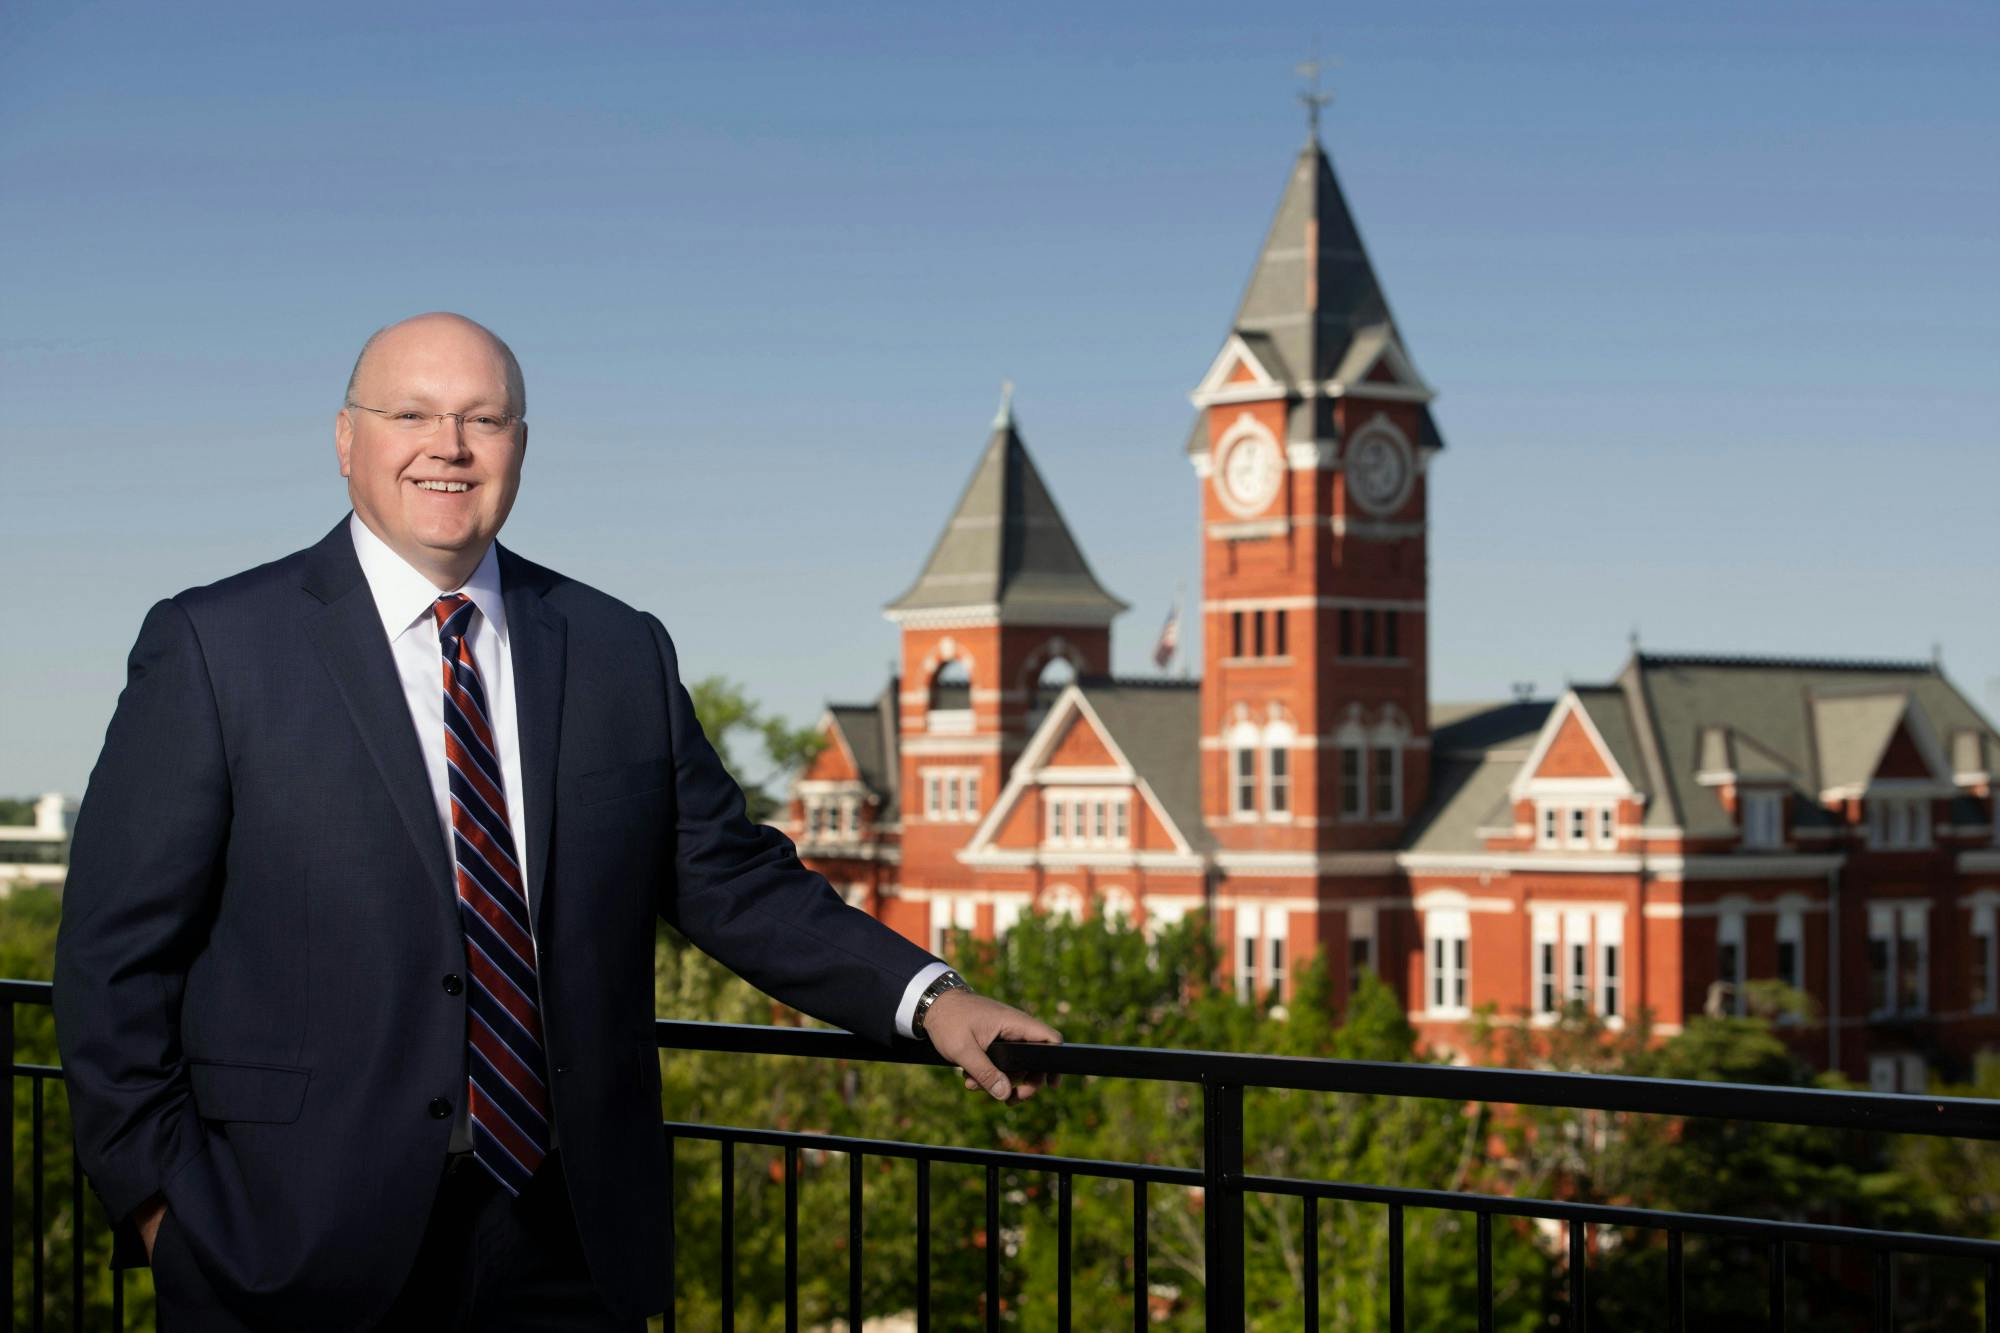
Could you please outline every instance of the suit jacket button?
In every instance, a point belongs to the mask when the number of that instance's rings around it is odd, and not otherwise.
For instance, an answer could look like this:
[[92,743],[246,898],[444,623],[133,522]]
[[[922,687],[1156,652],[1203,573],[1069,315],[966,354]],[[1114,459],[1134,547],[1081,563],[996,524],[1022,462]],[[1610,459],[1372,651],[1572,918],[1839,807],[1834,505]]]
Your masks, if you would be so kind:
[[464,984],[461,977],[457,974],[447,974],[443,979],[442,983],[445,993],[452,996],[456,996],[462,993],[464,989]]
[[449,1118],[452,1114],[452,1105],[448,1100],[441,1098],[435,1098],[430,1101],[428,1109],[431,1117],[440,1120]]

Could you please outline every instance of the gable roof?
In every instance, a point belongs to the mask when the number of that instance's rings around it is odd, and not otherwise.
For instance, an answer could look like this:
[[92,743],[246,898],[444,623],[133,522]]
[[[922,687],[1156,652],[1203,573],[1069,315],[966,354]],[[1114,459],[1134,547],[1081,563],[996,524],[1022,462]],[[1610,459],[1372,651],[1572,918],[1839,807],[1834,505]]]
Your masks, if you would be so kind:
[[989,614],[1011,623],[1105,624],[1128,606],[1098,583],[1019,435],[1011,407],[1004,407],[969,482],[914,585],[884,607],[891,621],[914,612],[953,609]]
[[1482,828],[1513,825],[1510,790],[1554,710],[1554,700],[1517,700],[1500,703],[1433,706],[1431,788],[1425,803],[1406,828],[1400,848],[1418,852],[1478,852],[1486,846]]
[[898,798],[900,764],[898,750],[900,676],[892,676],[875,701],[868,703],[833,703],[826,706],[856,763],[861,782],[882,799],[882,809],[888,817],[900,808]]
[[1722,805],[1717,787],[1701,782],[1718,728],[1727,730],[1739,764],[1749,755],[1772,779],[1791,774],[1798,789],[1816,805],[1822,792],[1868,781],[1904,717],[1933,757],[1939,749],[1926,738],[1968,731],[1991,737],[1993,728],[1932,663],[1721,657],[1641,653],[1631,658],[1618,680],[1635,719],[1637,738],[1655,752],[1659,783],[1645,821],[1650,826],[1677,822],[1692,836],[1720,836],[1735,830],[1735,819]]
[[1202,817],[1200,765],[1200,681],[1192,679],[1093,677],[1080,677],[1075,684],[1113,743],[1154,795],[1162,810],[1192,849],[1204,852],[1215,845]]

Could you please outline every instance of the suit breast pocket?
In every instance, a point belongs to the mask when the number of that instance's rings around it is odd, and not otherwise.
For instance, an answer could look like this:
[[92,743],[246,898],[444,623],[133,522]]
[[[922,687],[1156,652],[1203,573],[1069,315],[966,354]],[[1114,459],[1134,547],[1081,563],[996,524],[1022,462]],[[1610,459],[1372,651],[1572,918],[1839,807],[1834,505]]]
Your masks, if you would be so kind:
[[660,791],[671,783],[673,774],[670,759],[662,756],[613,766],[584,773],[574,779],[573,788],[576,800],[584,806]]

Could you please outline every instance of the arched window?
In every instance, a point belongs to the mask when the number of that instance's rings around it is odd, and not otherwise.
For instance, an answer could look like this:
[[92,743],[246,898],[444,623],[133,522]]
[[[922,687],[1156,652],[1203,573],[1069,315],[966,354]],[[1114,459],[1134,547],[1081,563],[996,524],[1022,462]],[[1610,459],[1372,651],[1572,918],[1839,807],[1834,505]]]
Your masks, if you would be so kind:
[[1042,909],[1050,918],[1067,917],[1073,920],[1081,915],[1082,897],[1075,888],[1066,884],[1058,884],[1044,891],[1041,904]]
[[1257,753],[1262,738],[1259,729],[1245,718],[1232,727],[1227,735],[1228,775],[1231,816],[1240,819],[1253,819],[1257,817]]
[[1114,887],[1103,891],[1099,900],[1099,914],[1108,923],[1116,923],[1122,926],[1131,924],[1134,913],[1134,898],[1128,889]]
[[1044,664],[1037,675],[1028,706],[1027,725],[1030,731],[1037,727],[1065,688],[1076,680],[1077,672],[1075,666],[1063,653],[1059,640],[1049,649],[1057,654]]
[[1351,718],[1335,734],[1337,796],[1339,817],[1346,821],[1364,820],[1368,814],[1367,757],[1368,735],[1358,722]]
[[1265,808],[1267,816],[1276,819],[1290,819],[1293,808],[1291,750],[1296,738],[1295,728],[1287,721],[1275,720],[1266,724],[1261,739],[1265,752]]
[[932,676],[928,708],[935,711],[965,710],[971,708],[971,685],[968,671],[962,660],[954,659],[942,664]]

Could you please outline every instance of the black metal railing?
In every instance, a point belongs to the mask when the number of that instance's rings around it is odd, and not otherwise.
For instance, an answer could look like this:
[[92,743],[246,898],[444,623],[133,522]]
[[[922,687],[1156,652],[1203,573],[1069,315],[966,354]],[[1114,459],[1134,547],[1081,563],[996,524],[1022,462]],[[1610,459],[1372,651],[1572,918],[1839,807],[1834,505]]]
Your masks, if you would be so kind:
[[[1892,1329],[1896,1255],[1951,1257],[1984,1265],[1984,1329],[2000,1333],[2000,1242],[1935,1234],[1248,1174],[1244,1162],[1244,1090],[1278,1089],[1659,1115],[2000,1141],[2000,1105],[1976,1099],[1852,1092],[1622,1076],[1099,1046],[1000,1043],[990,1053],[1010,1073],[1053,1073],[1188,1083],[1201,1087],[1204,1125],[1201,1167],[1187,1168],[781,1131],[668,1122],[668,1137],[717,1141],[728,1172],[732,1143],[753,1143],[785,1149],[788,1186],[802,1147],[848,1152],[854,1180],[866,1155],[917,1161],[920,1210],[927,1197],[929,1164],[958,1163],[986,1168],[988,1237],[998,1234],[998,1175],[1006,1167],[1056,1176],[1059,1227],[1057,1313],[1059,1327],[1069,1329],[1071,1270],[1068,1244],[1076,1176],[1133,1183],[1134,1328],[1146,1329],[1146,1188],[1150,1183],[1202,1189],[1206,1330],[1234,1333],[1244,1328],[1244,1198],[1253,1193],[1297,1197],[1304,1221],[1304,1326],[1318,1328],[1319,1200],[1340,1200],[1380,1205],[1388,1211],[1387,1284],[1391,1333],[1404,1333],[1403,1210],[1421,1208],[1474,1214],[1478,1269],[1477,1329],[1494,1329],[1492,1217],[1547,1219],[1567,1227],[1569,1309],[1585,1310],[1590,1229],[1603,1226],[1656,1229],[1668,1237],[1668,1281],[1661,1295],[1673,1333],[1687,1329],[1683,1238],[1690,1233],[1732,1236],[1765,1245],[1769,1272],[1769,1328],[1784,1329],[1786,1245],[1811,1244],[1860,1249],[1873,1255],[1873,1328]],[[939,1063],[916,1046],[892,1052],[849,1034],[826,1030],[662,1021],[658,1026],[663,1048],[862,1062]],[[860,1331],[860,1192],[850,1193],[850,1330]],[[796,1192],[787,1188],[787,1329],[797,1329]],[[1000,1327],[998,1245],[987,1244],[986,1328]],[[928,1265],[919,1258],[917,1326],[929,1329]],[[918,1244],[927,1245],[928,1219],[919,1212]]]
[[[734,1146],[760,1144],[783,1152],[786,1327],[799,1327],[799,1156],[807,1150],[848,1154],[848,1328],[862,1328],[864,1165],[869,1158],[900,1159],[916,1165],[916,1324],[931,1328],[931,1167],[942,1164],[980,1168],[984,1172],[986,1328],[1000,1327],[1002,1172],[1029,1171],[1056,1178],[1058,1326],[1070,1328],[1074,1186],[1077,1178],[1128,1182],[1132,1189],[1133,1327],[1148,1328],[1148,1190],[1153,1185],[1202,1191],[1205,1328],[1232,1333],[1244,1328],[1244,1200],[1253,1195],[1297,1198],[1304,1221],[1304,1326],[1318,1327],[1319,1203],[1338,1200],[1382,1207],[1388,1220],[1385,1282],[1392,1333],[1404,1330],[1403,1214],[1407,1208],[1467,1213],[1475,1218],[1478,1273],[1476,1327],[1494,1329],[1493,1217],[1539,1219],[1566,1227],[1568,1300],[1572,1311],[1585,1311],[1591,1231],[1596,1227],[1649,1228],[1668,1238],[1666,1289],[1660,1295],[1671,1330],[1686,1329],[1684,1237],[1717,1234],[1763,1245],[1767,1258],[1769,1327],[1784,1329],[1787,1246],[1822,1244],[1872,1257],[1873,1329],[1891,1330],[1898,1255],[1966,1259],[1982,1267],[1986,1333],[2000,1333],[2000,1242],[1939,1234],[1254,1174],[1245,1171],[1244,1091],[1271,1089],[1659,1115],[1993,1141],[2000,1140],[2000,1106],[1976,1099],[1851,1092],[1584,1074],[1099,1046],[1000,1043],[991,1054],[1008,1071],[1175,1082],[1199,1086],[1204,1114],[1200,1166],[1184,1167],[739,1126],[665,1122],[671,1191],[682,1139],[720,1145],[720,1309],[723,1328],[731,1328],[736,1297]],[[0,1209],[0,1333],[16,1328],[17,1261],[28,1246],[27,1323],[38,1333],[50,1322],[47,1084],[62,1077],[58,1066],[16,1060],[16,1008],[50,1004],[48,983],[0,981],[0,1055],[11,1072],[8,1133],[0,1141],[0,1173],[16,1184],[17,1086],[27,1079],[31,1158],[26,1229],[10,1186]],[[914,1042],[888,1049],[846,1033],[816,1029],[660,1021],[656,1031],[662,1049],[869,1063],[942,1064]],[[85,1193],[72,1146],[67,1141],[68,1275],[65,1327],[87,1327]],[[112,1328],[124,1328],[126,1299],[123,1273],[110,1277],[106,1317]],[[94,1235],[108,1235],[109,1224],[91,1199]]]

